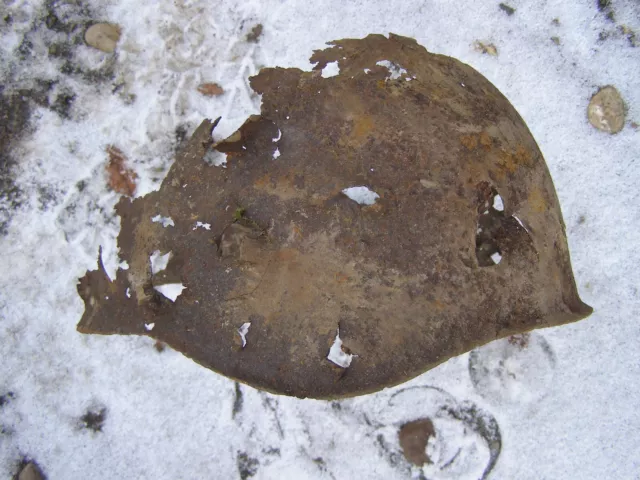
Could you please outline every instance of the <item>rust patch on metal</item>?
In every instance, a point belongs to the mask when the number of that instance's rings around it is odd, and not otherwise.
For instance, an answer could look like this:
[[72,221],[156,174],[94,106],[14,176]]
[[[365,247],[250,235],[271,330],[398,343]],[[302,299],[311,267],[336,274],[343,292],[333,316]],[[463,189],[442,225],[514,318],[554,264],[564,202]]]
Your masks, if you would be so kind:
[[[337,398],[367,393],[408,380],[446,360],[494,339],[582,319],[593,311],[579,299],[572,273],[560,208],[549,173],[537,145],[517,112],[493,85],[472,68],[452,58],[431,54],[409,37],[372,35],[362,39],[342,39],[312,56],[313,72],[269,67],[250,79],[253,89],[262,96],[262,113],[251,117],[233,136],[214,144],[211,135],[216,123],[205,120],[178,156],[160,190],[133,201],[124,197],[116,207],[121,218],[120,255],[130,265],[111,282],[102,267],[85,275],[77,286],[86,308],[77,330],[86,333],[147,335],[171,346],[204,366],[229,377],[272,392],[302,397]],[[165,270],[153,274],[148,257],[156,250],[173,253]],[[158,290],[165,283],[185,286],[174,302]],[[342,192],[354,186],[371,193],[364,205]],[[353,356],[346,369],[327,359],[331,351]],[[340,75],[324,79],[319,73],[328,62],[339,63]],[[203,158],[226,153],[226,168],[209,165]],[[399,67],[397,74],[376,64],[384,59]],[[244,347],[237,329],[250,322]],[[502,210],[491,205],[498,193],[504,202]],[[164,226],[157,217],[171,218],[173,225]],[[341,344],[335,347],[338,328]]]

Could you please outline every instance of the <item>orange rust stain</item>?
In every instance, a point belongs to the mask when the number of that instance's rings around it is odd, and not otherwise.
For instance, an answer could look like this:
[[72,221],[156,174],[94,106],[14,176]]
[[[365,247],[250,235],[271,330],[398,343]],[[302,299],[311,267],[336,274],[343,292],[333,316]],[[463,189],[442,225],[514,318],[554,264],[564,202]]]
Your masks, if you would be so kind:
[[480,143],[486,151],[490,150],[492,146],[492,138],[486,131],[482,131],[479,136],[479,141]]
[[269,174],[267,174],[257,179],[254,183],[255,188],[262,191],[279,196],[281,199],[285,200],[303,197],[306,195],[306,191],[297,187],[295,180],[295,173],[291,171],[291,172],[276,178],[272,178]]
[[265,174],[265,175],[257,179],[254,184],[257,188],[262,188],[267,186],[270,182],[270,176],[269,174]]
[[533,162],[532,163],[532,158],[530,152],[522,145],[518,145],[518,146],[514,155],[517,163],[522,165],[531,166]]
[[535,187],[531,192],[528,197],[529,204],[530,204],[533,211],[537,213],[541,213],[547,210],[547,204],[543,194],[539,188]]
[[460,136],[460,141],[463,146],[469,150],[473,150],[477,147],[478,143],[478,138],[477,136],[472,134],[473,135],[464,135]]
[[302,238],[302,229],[298,226],[294,224],[292,230],[295,237]]
[[503,170],[513,173],[521,166],[531,166],[533,162],[530,152],[522,145],[518,145],[515,152],[508,152],[501,149],[499,156],[498,163]]
[[354,138],[359,139],[367,135],[374,127],[374,123],[371,117],[365,115],[361,115],[356,118],[352,135]]
[[515,155],[509,152],[502,150],[499,155],[498,163],[504,172],[505,171],[510,173],[514,173],[518,167],[517,159]]

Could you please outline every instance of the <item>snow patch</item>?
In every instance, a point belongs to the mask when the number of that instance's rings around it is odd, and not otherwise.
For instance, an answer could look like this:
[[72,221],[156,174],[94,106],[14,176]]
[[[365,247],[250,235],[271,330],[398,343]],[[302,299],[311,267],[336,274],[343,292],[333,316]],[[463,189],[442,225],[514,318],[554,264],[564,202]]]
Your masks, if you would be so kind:
[[204,222],[197,221],[195,225],[192,230],[195,230],[199,228],[202,228],[206,230],[211,230],[211,225],[208,223],[202,223]]
[[174,226],[175,226],[175,224],[171,217],[165,217],[158,214],[158,215],[155,216],[151,218],[152,222],[155,223],[161,223],[163,227]]
[[496,265],[500,263],[502,258],[502,255],[498,252],[494,252],[490,257],[492,260]]
[[324,78],[329,78],[335,76],[336,76],[340,73],[340,69],[337,61],[335,61],[327,64],[323,69],[321,75]]
[[245,322],[237,331],[241,337],[242,343],[242,348],[246,347],[247,342],[246,337],[248,333],[251,322]]
[[394,63],[387,60],[379,61],[375,65],[386,67],[389,71],[391,75],[386,78],[394,80],[400,78],[403,74],[407,74],[407,70],[399,66]]
[[185,288],[181,283],[173,283],[169,284],[166,284],[155,286],[154,287],[155,290],[173,302],[175,302],[178,296],[180,296],[182,292]]
[[352,360],[355,355],[344,352],[342,348],[343,343],[339,335],[339,329],[338,327],[334,342],[331,347],[327,356],[327,359],[333,363],[343,368],[347,368],[351,365]]
[[130,288],[127,288],[125,292],[125,293],[127,297],[127,298],[131,298],[131,293]]
[[155,323],[151,323],[147,324],[145,322],[144,326],[147,331],[150,331],[154,329]]
[[157,274],[166,268],[171,256],[171,252],[165,253],[167,254],[162,255],[160,250],[154,251],[150,257],[151,271],[153,275]]
[[273,138],[272,137],[272,142],[275,143],[277,143],[282,137],[282,133],[280,129],[278,129],[278,136]]
[[379,197],[379,195],[365,186],[357,186],[355,187],[350,187],[342,190],[343,195],[344,194],[352,200],[362,205],[373,205]]
[[502,197],[498,194],[497,193],[494,197],[493,202],[493,208],[498,211],[503,211],[504,209],[504,203]]
[[209,149],[206,153],[203,158],[207,164],[212,166],[226,168],[227,160],[227,155],[214,149]]
[[281,154],[278,148],[277,147],[273,154],[273,159],[276,159],[280,157],[281,155]]

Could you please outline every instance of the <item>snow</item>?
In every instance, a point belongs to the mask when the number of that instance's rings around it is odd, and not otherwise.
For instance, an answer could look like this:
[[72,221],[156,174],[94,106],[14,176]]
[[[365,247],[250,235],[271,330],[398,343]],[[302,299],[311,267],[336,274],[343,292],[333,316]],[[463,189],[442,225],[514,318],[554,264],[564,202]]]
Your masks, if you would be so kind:
[[490,257],[494,263],[495,264],[499,264],[502,258],[502,255],[498,252],[494,252]]
[[241,338],[242,344],[242,348],[244,348],[245,347],[247,343],[247,339],[246,338],[249,331],[249,327],[251,326],[251,322],[245,322],[238,330],[238,332]]
[[375,204],[377,198],[379,198],[379,195],[365,186],[358,186],[354,187],[350,187],[342,190],[342,193],[352,200],[359,204],[369,206]]
[[337,365],[343,368],[348,368],[351,364],[354,355],[345,352],[342,348],[343,343],[339,335],[339,328],[336,335],[336,336],[327,356],[327,359]]
[[389,70],[390,74],[389,78],[393,80],[400,78],[402,75],[407,74],[407,71],[403,68],[387,60],[379,61],[375,65],[383,66]]
[[185,287],[180,283],[168,283],[170,284],[156,285],[155,284],[154,289],[173,302],[175,302],[178,297],[186,287]]
[[175,224],[171,217],[164,217],[160,215],[157,215],[151,218],[152,222],[162,224],[163,227],[174,226],[175,226]]
[[154,275],[167,268],[167,266],[171,256],[171,251],[163,255],[159,250],[155,250],[150,257],[151,271]]
[[502,197],[499,195],[495,195],[493,201],[493,208],[498,211],[503,211],[504,209],[504,205]]
[[280,150],[279,152],[279,148],[276,148],[276,149],[273,154],[273,159],[276,159],[280,157],[281,155]]
[[211,230],[211,224],[207,223],[202,223],[204,222],[197,221],[195,225],[192,229],[193,230],[200,228],[207,230]]
[[337,75],[340,73],[340,69],[337,61],[333,61],[335,62],[329,62],[322,70],[321,76],[324,78],[329,78]]
[[[487,461],[488,442],[441,413],[441,407],[470,401],[496,418],[502,437],[502,448],[490,478],[635,478],[640,467],[636,452],[640,451],[640,368],[636,354],[640,327],[638,198],[640,135],[628,122],[639,122],[638,52],[620,32],[620,24],[640,32],[640,9],[634,0],[612,0],[615,23],[598,10],[596,1],[505,2],[517,10],[509,17],[492,2],[368,2],[271,0],[240,2],[171,1],[86,0],[91,19],[121,24],[123,33],[115,55],[102,54],[82,44],[74,47],[71,64],[93,70],[113,64],[114,76],[103,81],[60,72],[66,60],[48,54],[48,46],[67,34],[46,29],[44,1],[18,0],[2,6],[13,23],[0,25],[0,73],[5,92],[34,87],[35,79],[54,80],[50,100],[67,90],[76,95],[67,119],[44,107],[35,107],[26,136],[13,149],[19,160],[14,174],[23,198],[0,242],[3,256],[0,285],[0,396],[13,392],[0,409],[0,478],[11,478],[23,454],[35,459],[49,478],[198,478],[211,471],[221,478],[234,478],[255,468],[254,478],[415,478],[420,473],[405,464],[397,444],[397,427],[419,416],[432,416],[438,436],[426,447],[436,462],[424,476],[435,479],[475,476]],[[100,244],[106,269],[113,278],[119,263],[116,239],[121,223],[112,210],[120,198],[106,188],[104,172],[108,144],[122,149],[138,176],[137,197],[158,189],[174,157],[177,127],[191,133],[203,118],[222,118],[213,140],[224,139],[260,108],[260,97],[248,88],[248,77],[265,65],[308,69],[311,52],[333,39],[362,36],[390,32],[413,37],[430,51],[456,57],[481,72],[502,91],[526,121],[547,161],[562,207],[577,284],[584,300],[597,310],[583,322],[535,332],[543,340],[524,353],[498,342],[452,359],[405,384],[371,395],[333,402],[293,399],[260,392],[207,370],[168,348],[160,354],[147,336],[84,336],[74,329],[84,309],[76,291],[77,279],[95,267]],[[621,133],[612,136],[592,128],[585,114],[590,97],[603,85],[615,85],[628,105],[628,121]],[[107,408],[102,433],[78,428],[78,420],[86,411]],[[220,97],[202,97],[196,87],[205,80],[220,84],[226,92]],[[497,45],[498,56],[483,55],[472,48],[476,40]],[[67,1],[58,13],[62,19],[86,16]],[[257,44],[243,40],[256,22],[265,27]],[[17,52],[26,34],[33,48],[21,57]],[[226,155],[211,153],[211,164],[224,167]],[[446,469],[453,448],[462,455]],[[241,411],[234,413],[238,392],[242,394]],[[558,35],[560,46],[549,40]]]
[[204,157],[204,161],[208,164],[217,167],[221,167],[226,168],[227,160],[227,156],[226,154],[213,149],[207,151]]

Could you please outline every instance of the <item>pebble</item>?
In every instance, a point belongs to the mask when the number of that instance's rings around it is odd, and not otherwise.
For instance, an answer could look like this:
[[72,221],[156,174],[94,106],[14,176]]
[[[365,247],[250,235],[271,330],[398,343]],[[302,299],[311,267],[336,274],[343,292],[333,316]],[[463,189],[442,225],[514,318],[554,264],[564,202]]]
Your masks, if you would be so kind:
[[104,52],[109,53],[113,53],[120,38],[121,33],[121,29],[118,25],[106,23],[99,23],[93,25],[86,30],[84,38],[87,44]]
[[606,86],[602,88],[592,97],[588,107],[587,113],[589,121],[594,127],[600,130],[614,135],[623,129],[625,120],[625,106],[621,96],[617,89],[612,86]]
[[408,461],[418,466],[422,466],[426,463],[432,463],[426,452],[426,447],[429,439],[435,435],[433,423],[427,418],[416,420],[406,424],[401,427],[398,434],[400,446],[401,446],[405,457]]

